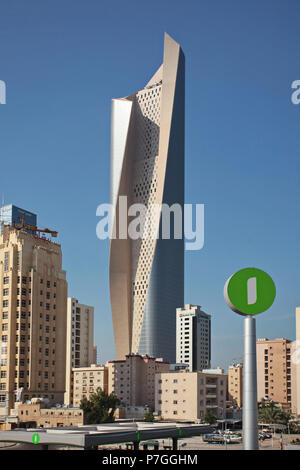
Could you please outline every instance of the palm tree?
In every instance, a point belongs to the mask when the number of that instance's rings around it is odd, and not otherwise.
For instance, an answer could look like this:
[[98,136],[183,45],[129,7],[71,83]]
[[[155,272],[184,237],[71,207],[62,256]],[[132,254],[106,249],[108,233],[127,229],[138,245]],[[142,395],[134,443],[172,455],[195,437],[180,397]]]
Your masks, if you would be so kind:
[[279,408],[277,407],[275,403],[271,402],[270,404],[260,406],[258,412],[259,418],[259,422],[265,423],[268,424],[287,424],[290,418],[290,415]]

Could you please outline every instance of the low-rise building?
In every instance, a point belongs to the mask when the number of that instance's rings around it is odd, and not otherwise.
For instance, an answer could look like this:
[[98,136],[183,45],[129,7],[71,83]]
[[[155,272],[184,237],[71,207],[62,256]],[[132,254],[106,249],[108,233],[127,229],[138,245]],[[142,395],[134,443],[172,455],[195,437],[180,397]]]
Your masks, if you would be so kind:
[[142,421],[144,420],[145,414],[150,412],[151,411],[148,406],[129,406],[127,407],[120,407],[116,409],[115,415],[114,415],[116,419],[130,419]]
[[98,387],[107,392],[108,388],[108,370],[106,366],[93,364],[89,367],[75,368],[72,369],[72,386],[73,394],[71,397],[72,402],[75,407],[79,407],[81,399],[85,397],[89,399],[90,395],[96,392]]
[[45,403],[39,401],[35,403],[15,403],[15,409],[11,411],[13,412],[11,416],[17,418],[19,427],[39,427],[48,428],[55,427],[76,426],[84,424],[84,417],[83,410],[78,408],[62,407],[51,407]]
[[131,406],[147,406],[153,410],[155,406],[155,374],[169,371],[170,364],[160,359],[156,359],[151,357],[134,354],[126,355],[126,360],[109,361],[106,365],[108,369],[108,393],[114,393],[121,401],[121,405],[126,407]]
[[191,421],[198,422],[204,419],[206,412],[210,411],[218,418],[225,418],[226,412],[227,376],[220,367],[216,370],[196,371],[195,372],[183,371],[160,373],[156,374],[155,381],[155,410],[162,419],[181,421]]

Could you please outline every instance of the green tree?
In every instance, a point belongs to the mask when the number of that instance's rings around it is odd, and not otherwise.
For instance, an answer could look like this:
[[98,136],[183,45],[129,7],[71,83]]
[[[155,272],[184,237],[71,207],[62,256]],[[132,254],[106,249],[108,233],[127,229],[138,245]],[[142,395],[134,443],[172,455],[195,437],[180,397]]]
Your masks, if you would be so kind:
[[273,402],[272,402],[268,404],[262,404],[259,406],[258,413],[258,418],[259,422],[269,424],[285,424],[285,425],[289,422],[290,418],[290,414],[283,411]]
[[108,395],[105,391],[100,388],[97,388],[96,392],[90,395],[89,401],[85,396],[80,403],[80,407],[84,413],[84,420],[86,424],[93,424],[110,422],[114,422],[114,414],[117,407],[120,403],[120,401],[118,397],[112,393]]
[[207,411],[204,417],[204,422],[211,425],[216,423],[217,419],[213,413],[211,411]]
[[144,421],[149,422],[153,422],[154,420],[154,416],[152,412],[146,412],[144,416]]

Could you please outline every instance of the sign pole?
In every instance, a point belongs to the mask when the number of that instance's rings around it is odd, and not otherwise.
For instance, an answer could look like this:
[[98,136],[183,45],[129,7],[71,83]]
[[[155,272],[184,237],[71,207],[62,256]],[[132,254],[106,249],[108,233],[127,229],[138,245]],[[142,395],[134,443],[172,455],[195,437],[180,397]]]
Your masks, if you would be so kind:
[[258,450],[258,416],[257,393],[257,377],[256,354],[256,320],[251,316],[247,316],[244,320],[244,355],[243,378],[243,446],[244,450]]
[[258,435],[258,415],[257,392],[256,340],[256,321],[254,316],[263,312],[270,308],[274,301],[276,294],[275,284],[270,276],[262,270],[255,268],[245,268],[238,271],[228,278],[224,287],[224,297],[227,304],[232,311],[245,317],[244,324],[244,350],[243,383],[243,446],[244,450],[259,450]]

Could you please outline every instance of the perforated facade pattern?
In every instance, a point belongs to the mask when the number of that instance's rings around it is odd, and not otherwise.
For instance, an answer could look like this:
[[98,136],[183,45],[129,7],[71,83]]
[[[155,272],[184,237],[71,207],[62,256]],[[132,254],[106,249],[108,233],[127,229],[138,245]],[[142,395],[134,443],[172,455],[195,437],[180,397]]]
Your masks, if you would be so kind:
[[[135,101],[135,105],[136,115],[135,119],[136,125],[136,146],[135,161],[133,173],[133,189],[132,202],[145,205],[148,211],[153,204],[158,204],[157,192],[159,149],[160,111],[160,105],[162,84],[158,84],[150,89],[145,89],[137,93]],[[147,237],[132,241],[132,297],[133,325],[132,352],[137,353],[139,348],[139,344],[151,271],[153,255],[156,241],[154,237]],[[144,235],[146,230],[151,231],[155,233],[158,229],[159,221],[154,213],[148,224],[144,226]]]

